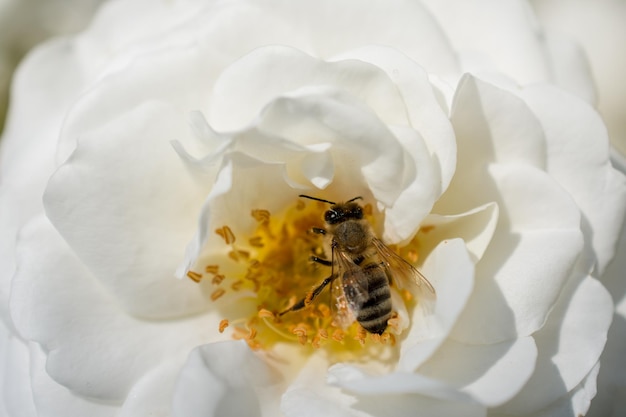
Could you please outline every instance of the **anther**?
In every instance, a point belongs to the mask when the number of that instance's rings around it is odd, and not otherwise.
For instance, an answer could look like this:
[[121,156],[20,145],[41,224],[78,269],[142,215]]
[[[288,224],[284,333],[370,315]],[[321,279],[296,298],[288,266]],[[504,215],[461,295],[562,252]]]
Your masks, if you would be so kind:
[[212,274],[218,274],[219,269],[219,265],[207,265],[205,268],[205,272]]
[[211,295],[210,297],[212,301],[215,301],[221,297],[225,294],[225,290],[220,288],[220,289],[215,290]]
[[212,284],[215,285],[219,285],[225,278],[225,276],[220,274],[216,274],[212,279]]
[[192,271],[188,271],[186,275],[192,280],[197,283],[199,283],[200,282],[202,278],[202,274]]
[[251,212],[252,217],[260,223],[264,225],[268,225],[270,218],[270,213],[268,210],[262,209],[253,209]]
[[249,239],[249,244],[254,247],[260,248],[264,247],[264,244],[261,236],[256,236]]
[[258,313],[258,317],[263,318],[269,318],[274,319],[275,317],[274,313],[266,309],[262,308]]
[[229,326],[229,321],[226,319],[224,319],[220,321],[219,326],[219,332],[222,333],[223,333],[225,329]]
[[229,226],[223,226],[223,227],[216,229],[215,232],[216,233],[224,239],[225,243],[229,245],[235,242],[236,239],[234,234],[232,231]]
[[338,342],[342,342],[345,336],[344,332],[341,329],[337,329],[333,332],[332,339]]

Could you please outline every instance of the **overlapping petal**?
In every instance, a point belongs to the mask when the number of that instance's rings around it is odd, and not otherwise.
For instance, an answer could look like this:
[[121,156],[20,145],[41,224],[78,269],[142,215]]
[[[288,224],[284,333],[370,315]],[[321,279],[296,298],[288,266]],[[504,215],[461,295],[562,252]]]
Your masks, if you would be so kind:
[[199,347],[191,353],[179,376],[173,398],[173,416],[180,417],[193,415],[214,416],[233,416],[244,415],[253,417],[274,416],[278,414],[278,401],[280,384],[282,379],[279,373],[251,351],[245,343],[241,342],[215,343]]
[[211,184],[205,183],[188,171],[170,145],[170,140],[186,130],[186,119],[173,113],[171,107],[156,102],[142,106],[83,138],[76,152],[51,178],[44,197],[47,214],[59,231],[93,274],[111,291],[128,311],[139,316],[154,318],[173,317],[195,313],[205,308],[204,301],[191,282],[181,283],[171,279],[181,258],[180,250],[194,233],[195,217],[203,195]]
[[[128,315],[111,295],[95,279],[63,241],[45,218],[41,217],[32,221],[21,234],[18,261],[18,271],[14,279],[11,300],[11,313],[13,321],[22,337],[40,343],[47,355],[46,370],[57,381],[79,395],[119,404],[125,397],[135,382],[164,359],[185,355],[194,345],[217,339],[211,330],[217,327],[217,318],[209,315],[182,320],[164,321],[143,321]],[[52,298],[56,303],[46,302]]]

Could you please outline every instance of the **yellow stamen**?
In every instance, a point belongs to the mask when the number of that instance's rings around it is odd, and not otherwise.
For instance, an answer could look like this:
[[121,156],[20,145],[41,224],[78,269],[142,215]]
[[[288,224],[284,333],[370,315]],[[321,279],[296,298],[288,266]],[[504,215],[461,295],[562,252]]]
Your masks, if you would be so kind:
[[332,339],[338,342],[342,342],[345,336],[344,332],[340,329],[338,328],[333,332],[332,337]]
[[262,209],[253,209],[251,212],[252,217],[260,223],[264,225],[268,225],[270,218],[270,213],[268,210]]
[[211,282],[212,282],[213,285],[219,285],[225,278],[225,276],[220,274],[218,274],[213,277]]
[[263,318],[269,318],[274,319],[275,317],[274,313],[270,312],[269,310],[265,309],[262,308],[258,313],[258,317]]
[[229,245],[235,242],[236,239],[234,234],[230,228],[229,226],[222,226],[224,227],[215,230],[216,233],[223,238],[226,244]]
[[205,268],[205,272],[212,274],[218,274],[219,269],[219,265],[207,265]]
[[420,232],[424,233],[428,233],[434,229],[435,229],[435,225],[425,225],[420,227]]
[[249,239],[249,244],[254,247],[258,248],[262,248],[264,245],[261,237],[260,236],[256,236],[254,237]]
[[[330,299],[330,285],[313,300],[313,291],[331,272],[331,268],[310,261],[310,256],[314,255],[323,259],[332,259],[324,237],[311,232],[313,227],[324,227],[323,216],[329,205],[324,203],[299,201],[279,216],[262,209],[251,210],[251,215],[257,222],[253,231],[235,244],[235,235],[227,224],[215,231],[227,245],[228,265],[206,265],[203,270],[210,275],[212,284],[218,287],[210,295],[211,300],[216,301],[225,295],[227,289],[234,292],[245,291],[247,300],[251,292],[256,296],[256,308],[252,316],[221,320],[219,329],[221,333],[229,327],[233,338],[245,340],[252,349],[267,349],[278,343],[298,343],[312,349],[323,349],[338,356],[355,353],[375,355],[395,343],[395,338],[388,332],[397,330],[399,319],[393,316],[388,322],[389,330],[380,335],[370,334],[356,322],[344,328],[335,323],[332,306],[340,301]],[[417,258],[417,243],[403,248],[391,248],[410,262]],[[364,208],[365,215],[375,228],[372,205],[366,204]],[[299,302],[305,306],[297,311],[289,310]],[[404,293],[405,300],[410,299]]]
[[359,326],[357,330],[357,334],[354,337],[354,339],[358,341],[362,346],[366,343],[365,342],[367,335],[367,331],[361,326]]
[[202,275],[202,274],[192,271],[188,271],[187,274],[188,277],[195,282],[198,283],[200,282],[203,276]]
[[225,290],[220,288],[220,289],[215,290],[211,295],[210,297],[212,301],[215,301],[221,297],[225,294]]
[[220,321],[219,326],[219,332],[222,333],[229,325],[229,321],[226,319],[224,319]]

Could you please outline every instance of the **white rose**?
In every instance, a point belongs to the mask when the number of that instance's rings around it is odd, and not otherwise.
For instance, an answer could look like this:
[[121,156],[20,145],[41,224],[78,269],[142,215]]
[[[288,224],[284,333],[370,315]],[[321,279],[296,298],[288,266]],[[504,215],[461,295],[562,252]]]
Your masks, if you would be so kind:
[[[599,117],[585,101],[551,82],[589,99],[593,92],[576,55],[562,54],[538,34],[525,3],[398,2],[295,2],[291,1],[219,2],[111,2],[102,10],[89,30],[77,38],[52,42],[32,54],[17,75],[15,98],[2,145],[2,301],[4,322],[4,404],[8,415],[220,415],[349,415],[557,415],[584,414],[595,391],[595,379],[612,312],[610,295],[596,279],[612,257],[626,201],[626,183],[608,162],[608,140]],[[306,261],[319,242],[307,230],[321,226],[325,205],[297,198],[299,193],[335,201],[361,196],[377,235],[419,266],[438,294],[429,310],[419,293],[393,292],[398,315],[380,339],[362,332],[355,325],[344,331],[330,324],[327,289],[307,309],[272,318],[330,273]]]

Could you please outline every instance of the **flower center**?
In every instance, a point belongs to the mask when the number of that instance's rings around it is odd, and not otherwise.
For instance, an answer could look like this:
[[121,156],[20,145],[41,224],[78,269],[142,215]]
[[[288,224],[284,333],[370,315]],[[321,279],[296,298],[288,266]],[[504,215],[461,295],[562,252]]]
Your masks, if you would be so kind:
[[[278,217],[263,209],[252,209],[251,214],[257,223],[255,231],[244,239],[235,236],[227,224],[215,231],[229,247],[228,258],[240,268],[227,268],[239,272],[226,275],[221,273],[223,265],[206,265],[203,273],[189,272],[188,276],[195,281],[210,280],[212,288],[210,297],[214,302],[231,292],[254,300],[255,308],[247,317],[228,317],[220,322],[219,332],[230,331],[235,339],[244,339],[252,349],[268,349],[278,343],[298,343],[312,349],[323,348],[335,354],[362,352],[366,350],[375,356],[375,350],[394,345],[398,319],[395,312],[388,321],[388,327],[381,335],[369,333],[356,321],[346,328],[339,326],[332,314],[334,301],[331,297],[330,285],[323,289],[315,299],[311,300],[312,291],[331,275],[331,267],[311,261],[311,257],[331,260],[331,255],[324,246],[324,236],[312,232],[313,228],[323,228],[324,212],[329,209],[327,203],[298,201],[295,205],[288,208]],[[376,220],[369,204],[364,206],[365,219],[375,226]],[[400,252],[415,262],[418,253],[409,245]],[[305,307],[297,310],[289,309],[304,299]],[[412,303],[412,296],[406,292],[402,294],[405,303]]]

